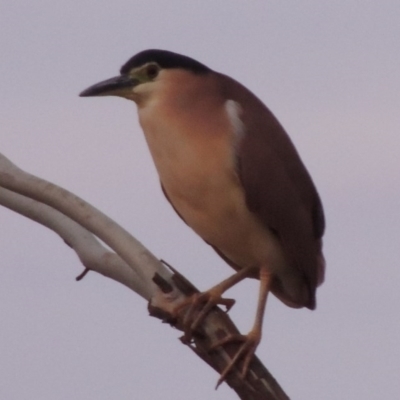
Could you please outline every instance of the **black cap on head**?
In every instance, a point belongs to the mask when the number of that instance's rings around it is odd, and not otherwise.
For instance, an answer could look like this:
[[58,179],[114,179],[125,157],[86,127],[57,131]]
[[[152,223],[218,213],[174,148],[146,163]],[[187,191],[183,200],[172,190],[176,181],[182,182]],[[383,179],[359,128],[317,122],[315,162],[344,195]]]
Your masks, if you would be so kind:
[[192,71],[192,72],[200,74],[210,72],[210,68],[191,58],[172,52],[163,50],[152,49],[146,50],[139,53],[134,56],[123,65],[120,70],[121,75],[126,74],[132,69],[143,65],[150,62],[155,62],[162,68],[180,68]]

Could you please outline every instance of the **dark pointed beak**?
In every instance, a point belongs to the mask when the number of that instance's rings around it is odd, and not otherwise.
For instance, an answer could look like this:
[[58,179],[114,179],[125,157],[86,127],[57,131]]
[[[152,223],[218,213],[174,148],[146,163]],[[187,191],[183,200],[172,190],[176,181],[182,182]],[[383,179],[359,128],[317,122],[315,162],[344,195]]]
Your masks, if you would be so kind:
[[105,96],[111,95],[124,97],[127,92],[140,82],[136,79],[126,75],[121,75],[107,80],[103,81],[91,86],[80,93],[79,97]]

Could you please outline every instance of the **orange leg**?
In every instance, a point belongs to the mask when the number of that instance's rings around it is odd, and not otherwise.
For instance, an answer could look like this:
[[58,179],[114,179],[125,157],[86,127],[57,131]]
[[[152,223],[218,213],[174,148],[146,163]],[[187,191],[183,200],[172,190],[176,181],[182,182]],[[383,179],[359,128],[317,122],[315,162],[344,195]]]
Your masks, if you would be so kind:
[[264,266],[260,270],[260,286],[258,303],[255,321],[253,327],[247,335],[235,335],[226,337],[214,345],[213,349],[227,343],[239,341],[243,343],[234,357],[223,371],[217,383],[217,387],[223,382],[228,374],[237,363],[243,358],[242,372],[240,376],[244,379],[248,371],[249,366],[256,349],[261,340],[262,334],[262,328],[263,320],[267,299],[271,284],[271,274]]
[[254,271],[254,267],[248,267],[240,270],[236,273],[212,288],[204,292],[194,294],[185,302],[176,309],[174,313],[178,313],[181,310],[189,305],[189,307],[183,321],[184,333],[183,340],[189,343],[193,333],[200,325],[210,310],[217,305],[224,305],[228,311],[234,304],[236,300],[222,298],[223,293],[230,288],[250,275]]

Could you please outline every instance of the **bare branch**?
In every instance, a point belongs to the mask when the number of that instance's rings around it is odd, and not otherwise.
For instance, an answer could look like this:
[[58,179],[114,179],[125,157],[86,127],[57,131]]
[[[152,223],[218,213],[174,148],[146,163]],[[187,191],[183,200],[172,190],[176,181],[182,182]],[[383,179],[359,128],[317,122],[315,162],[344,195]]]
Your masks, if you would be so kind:
[[92,270],[117,281],[128,287],[147,300],[151,299],[151,293],[148,289],[142,278],[131,268],[116,254],[110,251],[103,246],[96,237],[80,225],[68,217],[51,207],[37,201],[16,193],[4,188],[0,187],[0,204],[45,226],[57,233],[65,242],[69,246],[75,251],[86,270]]
[[[185,313],[173,314],[176,307],[198,290],[175,270],[171,271],[129,233],[101,212],[73,194],[51,183],[24,172],[0,154],[0,204],[5,206],[50,228],[63,238],[68,245],[74,249],[86,268],[100,273],[125,285],[149,301],[149,311],[151,315],[161,319],[182,330],[182,323]],[[238,350],[239,344],[231,343],[211,351],[212,345],[225,336],[238,333],[237,329],[225,312],[216,307],[209,314],[189,345],[194,352],[218,372],[222,371]],[[287,396],[272,376],[255,356],[250,365],[248,376],[245,380],[240,378],[240,371],[233,370],[225,380],[243,400],[288,400]],[[99,242],[95,236],[108,245],[115,253],[108,250]]]

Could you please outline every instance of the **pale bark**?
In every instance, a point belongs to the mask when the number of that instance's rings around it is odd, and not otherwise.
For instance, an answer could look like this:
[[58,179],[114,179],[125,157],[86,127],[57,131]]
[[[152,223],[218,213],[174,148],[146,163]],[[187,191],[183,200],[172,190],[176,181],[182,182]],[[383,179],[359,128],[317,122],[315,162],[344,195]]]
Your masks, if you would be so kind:
[[[94,271],[117,281],[128,287],[147,301],[150,314],[169,323],[180,330],[185,310],[177,315],[172,314],[174,309],[198,290],[178,272],[166,266],[129,233],[115,222],[95,208],[70,192],[51,183],[24,172],[0,154],[0,204],[45,226],[57,233],[76,253],[87,270]],[[237,329],[226,313],[216,307],[207,317],[188,347],[217,371],[221,372],[234,355],[239,345],[232,344],[209,351],[211,346],[226,335],[238,333]],[[239,375],[239,371],[233,370],[226,379],[227,384],[233,388],[242,400],[287,400],[288,398],[279,385],[258,359],[254,356],[247,378],[243,381]],[[108,250],[98,239],[108,245],[113,251]]]

